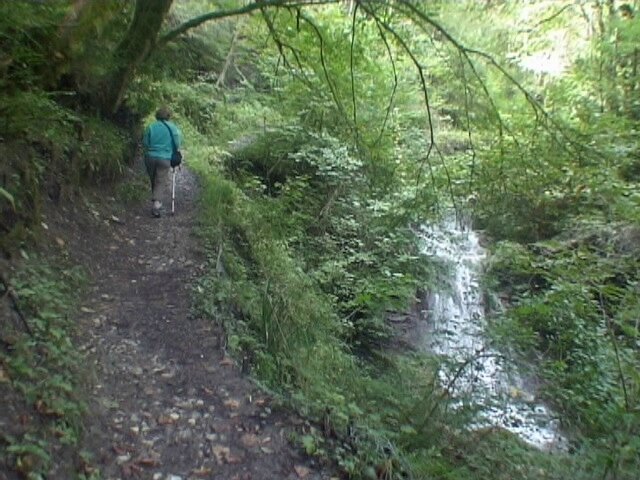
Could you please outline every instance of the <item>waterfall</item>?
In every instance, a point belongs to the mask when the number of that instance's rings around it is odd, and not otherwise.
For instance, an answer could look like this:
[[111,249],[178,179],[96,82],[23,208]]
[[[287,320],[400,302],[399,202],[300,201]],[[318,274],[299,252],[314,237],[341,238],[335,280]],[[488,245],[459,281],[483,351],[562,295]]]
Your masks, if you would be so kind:
[[438,291],[432,292],[421,315],[428,325],[423,345],[424,349],[443,357],[443,366],[439,373],[442,386],[448,389],[454,398],[454,406],[471,405],[478,408],[479,413],[471,428],[498,427],[512,432],[528,443],[542,449],[553,450],[563,449],[566,441],[559,430],[559,423],[553,412],[536,398],[536,391],[509,359],[506,351],[499,351],[489,343],[486,333],[486,324],[482,294],[479,282],[481,265],[487,254],[480,244],[478,234],[452,217],[438,225],[422,228],[419,234],[422,241],[424,254],[444,264],[446,273],[439,286]]

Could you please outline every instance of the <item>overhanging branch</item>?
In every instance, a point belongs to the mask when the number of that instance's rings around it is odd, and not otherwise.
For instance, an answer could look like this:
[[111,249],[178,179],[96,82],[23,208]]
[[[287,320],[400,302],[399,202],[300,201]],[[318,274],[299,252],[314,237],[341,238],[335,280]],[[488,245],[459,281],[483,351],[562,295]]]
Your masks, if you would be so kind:
[[159,47],[175,39],[189,30],[197,27],[209,21],[236,16],[248,14],[258,10],[263,10],[267,8],[280,8],[285,7],[292,8],[337,3],[339,0],[322,0],[318,1],[314,0],[303,1],[281,0],[264,0],[257,1],[236,9],[222,10],[213,11],[193,18],[183,23],[174,29],[161,36],[158,42]]

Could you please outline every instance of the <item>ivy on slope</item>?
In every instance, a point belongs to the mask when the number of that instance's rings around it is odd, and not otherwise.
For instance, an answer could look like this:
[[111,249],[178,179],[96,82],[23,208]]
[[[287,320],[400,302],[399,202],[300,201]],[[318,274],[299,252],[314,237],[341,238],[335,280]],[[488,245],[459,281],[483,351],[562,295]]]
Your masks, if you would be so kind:
[[[0,352],[0,388],[6,408],[1,414],[3,426],[0,441],[2,448],[0,463],[8,471],[16,471],[24,478],[35,479],[46,478],[57,459],[75,455],[79,448],[85,408],[80,389],[82,356],[78,351],[74,342],[75,328],[71,314],[78,298],[78,292],[84,276],[80,268],[62,264],[54,264],[39,257],[27,259],[14,276],[10,285],[3,285],[11,290],[3,293],[14,298],[13,310],[1,328],[2,348]],[[65,474],[76,474],[66,470],[72,465],[64,465]]]

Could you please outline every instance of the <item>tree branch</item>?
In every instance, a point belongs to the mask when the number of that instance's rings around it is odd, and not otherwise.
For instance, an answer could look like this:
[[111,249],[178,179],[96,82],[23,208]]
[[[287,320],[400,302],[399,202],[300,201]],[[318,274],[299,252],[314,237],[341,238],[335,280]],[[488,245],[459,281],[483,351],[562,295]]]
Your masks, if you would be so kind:
[[313,0],[303,1],[281,0],[263,0],[257,1],[236,9],[213,11],[193,18],[164,34],[158,41],[158,46],[161,46],[175,39],[184,33],[209,21],[230,17],[248,14],[258,10],[262,10],[266,8],[271,8],[312,6],[335,3],[339,0]]
[[422,66],[413,52],[404,39],[387,23],[380,19],[376,13],[370,8],[361,3],[363,9],[373,18],[375,22],[395,38],[410,58],[418,72],[425,103],[427,113],[428,127],[430,139],[430,143],[425,157],[421,160],[417,178],[416,185],[421,181],[421,176],[425,160],[429,166],[432,182],[435,186],[435,179],[430,161],[430,157],[435,144],[435,135],[432,118],[430,103],[423,66]]
[[324,51],[324,38],[318,26],[307,16],[301,13],[300,16],[307,24],[309,24],[314,31],[320,43],[319,47],[320,59],[323,72],[327,83],[334,101],[341,114],[348,118],[341,102],[336,88],[328,71]]
[[[506,78],[524,97],[531,107],[538,120],[540,114],[552,126],[557,130],[566,142],[557,141],[553,135],[552,137],[561,148],[567,150],[567,144],[573,146],[577,154],[583,145],[577,143],[566,133],[565,129],[554,120],[542,106],[521,83],[491,56],[485,52],[471,48],[465,46],[456,39],[441,25],[435,20],[423,12],[407,0],[397,0],[399,4],[405,7],[414,14],[421,20],[429,24],[457,49],[461,52],[472,69],[476,78],[480,79],[473,63],[470,58],[471,53],[485,60]],[[486,93],[491,102],[491,98],[487,89]],[[396,8],[395,4],[391,4],[391,8]],[[482,81],[483,88],[487,88],[486,87]]]
[[230,47],[221,72],[218,77],[214,87],[218,88],[224,85],[225,78],[229,67],[233,61],[233,57],[235,50],[236,45],[239,37],[242,25],[239,21],[235,26],[235,30],[232,38]]
[[376,21],[376,26],[385,46],[392,68],[394,82],[392,90],[386,110],[384,119],[378,137],[374,143],[374,146],[379,144],[381,141],[388,121],[395,97],[398,85],[398,78],[396,66],[392,51],[382,28]]
[[356,145],[358,142],[358,134],[357,111],[357,106],[355,88],[354,61],[354,55],[355,35],[356,25],[357,11],[360,4],[356,3],[352,13],[352,31],[350,49],[350,67],[351,89],[352,96],[353,116],[354,130],[356,141]]

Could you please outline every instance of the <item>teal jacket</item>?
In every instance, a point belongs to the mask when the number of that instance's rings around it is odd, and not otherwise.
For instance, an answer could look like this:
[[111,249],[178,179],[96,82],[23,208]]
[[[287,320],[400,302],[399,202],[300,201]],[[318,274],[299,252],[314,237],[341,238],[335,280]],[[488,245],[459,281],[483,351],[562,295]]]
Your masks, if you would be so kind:
[[146,157],[170,160],[173,152],[171,138],[167,126],[171,129],[177,150],[181,148],[182,140],[182,134],[176,125],[170,121],[155,121],[146,128],[143,138],[143,144]]

